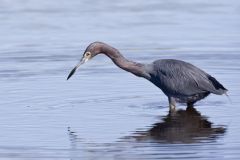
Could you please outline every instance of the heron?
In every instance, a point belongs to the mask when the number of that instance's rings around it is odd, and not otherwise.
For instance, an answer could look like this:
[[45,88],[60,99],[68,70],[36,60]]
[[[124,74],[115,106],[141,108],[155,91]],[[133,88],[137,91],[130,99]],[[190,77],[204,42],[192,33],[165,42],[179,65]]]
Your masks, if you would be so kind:
[[101,42],[92,42],[86,49],[80,61],[72,70],[68,76],[67,80],[73,75],[80,66],[99,54],[103,54],[110,58],[113,62],[116,65],[120,68],[135,75],[146,79],[162,90],[163,93],[168,97],[169,107],[170,112],[176,110],[176,103],[183,103],[188,106],[192,106],[198,101],[205,98],[210,94],[222,95],[227,93],[228,90],[219,82],[212,76],[201,69],[187,62],[181,60],[171,59],[163,59],[157,60],[151,63],[147,64],[136,62],[126,59],[117,49],[105,43]]

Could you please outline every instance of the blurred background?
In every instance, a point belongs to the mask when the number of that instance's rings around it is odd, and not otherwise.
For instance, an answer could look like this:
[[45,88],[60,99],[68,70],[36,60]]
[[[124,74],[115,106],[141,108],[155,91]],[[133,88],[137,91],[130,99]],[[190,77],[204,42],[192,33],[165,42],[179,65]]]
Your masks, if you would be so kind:
[[[142,0],[118,0],[114,1],[106,0],[50,0],[46,1],[36,0],[0,0],[0,109],[0,159],[115,159],[240,159],[239,123],[240,117],[239,99],[240,63],[240,1],[234,0],[171,0],[167,1],[161,0],[146,1]],[[66,81],[67,74],[79,60],[88,44],[95,41],[102,41],[115,47],[127,58],[144,63],[149,63],[157,59],[171,58],[185,60],[201,68],[218,79],[229,91],[230,100],[225,96],[212,95],[197,104],[194,110],[188,110],[185,106],[179,105],[177,114],[173,117],[168,114],[168,105],[167,98],[157,87],[145,80],[134,76],[119,69],[105,56],[99,55],[83,66],[72,79]]]

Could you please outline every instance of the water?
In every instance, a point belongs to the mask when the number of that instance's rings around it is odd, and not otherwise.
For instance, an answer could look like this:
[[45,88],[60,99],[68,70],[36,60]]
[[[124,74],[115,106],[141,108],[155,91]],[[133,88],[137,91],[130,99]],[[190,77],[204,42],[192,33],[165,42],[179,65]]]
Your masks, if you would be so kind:
[[[31,0],[0,0],[0,96],[0,104],[1,108],[0,117],[0,159],[99,159],[229,159],[240,159],[239,124],[240,110],[239,106],[240,54],[240,2],[235,0],[208,0],[137,1],[122,0],[113,2],[109,0],[99,1],[65,1],[53,0],[49,1]],[[194,110],[186,110],[186,106],[178,105],[178,112],[174,115],[168,115],[167,99],[160,90],[146,80],[134,76],[119,69],[105,56],[98,56],[84,65],[70,81],[66,81],[67,74],[78,61],[86,46],[95,40],[107,42],[119,49],[127,58],[146,63],[162,58],[172,58],[184,60],[193,63],[216,77],[229,91],[230,100],[225,96],[212,95],[197,104]]]

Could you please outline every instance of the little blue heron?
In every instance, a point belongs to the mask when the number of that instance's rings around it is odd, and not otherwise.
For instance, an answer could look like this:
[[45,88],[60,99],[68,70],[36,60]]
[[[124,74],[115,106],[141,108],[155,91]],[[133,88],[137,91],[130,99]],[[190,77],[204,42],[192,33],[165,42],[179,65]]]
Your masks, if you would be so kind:
[[180,60],[170,59],[165,59],[157,60],[152,63],[148,64],[144,64],[131,61],[125,58],[118,50],[111,46],[105,43],[101,42],[94,42],[89,45],[86,49],[79,63],[74,68],[70,73],[67,79],[71,77],[79,67],[81,65],[100,53],[104,54],[110,58],[117,66],[126,71],[130,72],[138,77],[142,77],[148,80],[161,89],[168,98],[170,111],[175,110],[176,106],[176,102],[187,103],[187,106],[193,106],[194,103],[206,97],[211,93],[219,95],[226,94],[227,90],[223,85],[219,83],[216,79],[202,70],[191,64]]

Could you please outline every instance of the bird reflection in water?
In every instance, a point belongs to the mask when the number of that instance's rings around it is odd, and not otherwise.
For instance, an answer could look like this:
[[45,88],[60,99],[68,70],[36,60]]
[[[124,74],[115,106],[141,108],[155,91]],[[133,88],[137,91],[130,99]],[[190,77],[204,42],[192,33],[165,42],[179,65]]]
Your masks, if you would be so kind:
[[138,130],[133,136],[127,137],[129,138],[133,138],[137,141],[141,142],[142,141],[151,141],[165,143],[195,143],[202,142],[206,140],[214,140],[221,135],[225,134],[226,128],[222,126],[215,126],[209,121],[208,121],[206,117],[201,115],[201,113],[197,111],[194,107],[191,106],[184,110],[181,109],[174,112],[169,112],[169,113],[166,117],[162,118],[162,121],[154,124],[152,126],[149,130],[139,132]]
[[[198,143],[205,142],[214,141],[226,132],[226,128],[223,126],[218,126],[214,125],[204,116],[192,106],[187,106],[186,110],[180,109],[173,112],[169,112],[168,115],[163,117],[160,122],[153,124],[148,130],[144,131],[136,131],[133,135],[124,137],[118,142],[134,142],[132,141],[141,142],[146,142],[169,143]],[[82,141],[75,132],[71,131],[69,126],[68,130],[69,136],[71,143],[71,148],[74,150],[78,148],[76,145]]]

